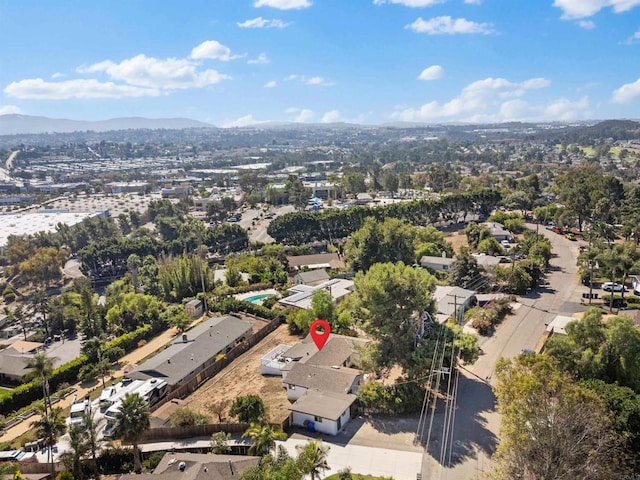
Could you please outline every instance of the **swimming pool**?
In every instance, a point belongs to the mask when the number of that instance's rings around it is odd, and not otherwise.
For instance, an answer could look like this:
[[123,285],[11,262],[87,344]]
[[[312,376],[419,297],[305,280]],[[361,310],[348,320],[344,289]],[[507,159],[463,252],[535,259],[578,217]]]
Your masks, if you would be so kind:
[[257,304],[269,297],[274,296],[273,294],[269,293],[267,294],[261,294],[248,297],[242,300],[252,303]]

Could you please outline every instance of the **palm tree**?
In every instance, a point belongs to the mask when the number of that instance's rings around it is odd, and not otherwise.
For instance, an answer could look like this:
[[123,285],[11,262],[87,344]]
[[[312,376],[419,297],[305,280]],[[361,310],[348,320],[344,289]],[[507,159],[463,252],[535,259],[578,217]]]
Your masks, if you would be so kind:
[[104,440],[100,434],[100,423],[94,418],[93,411],[90,410],[83,415],[83,429],[82,433],[86,444],[87,453],[91,453],[92,463],[92,468],[95,478],[99,477],[97,465],[97,453]]
[[141,397],[137,394],[127,394],[123,400],[119,410],[116,415],[116,420],[115,431],[116,437],[132,444],[134,453],[134,471],[139,474],[142,469],[141,458],[138,446],[138,441],[143,434],[150,428],[150,415],[149,404]]
[[586,267],[589,273],[589,304],[593,303],[592,302],[593,284],[593,275],[597,260],[600,253],[598,249],[594,247],[589,247],[588,249],[581,253],[578,259],[583,268]]
[[52,358],[47,357],[45,353],[37,353],[31,358],[27,364],[27,368],[32,368],[35,377],[40,379],[42,383],[44,406],[44,413],[46,414],[51,407],[49,395],[49,387],[48,380],[52,373],[53,367]]
[[269,453],[275,446],[275,440],[282,440],[286,438],[286,433],[276,430],[269,425],[265,425],[257,423],[252,423],[251,425],[243,435],[243,438],[250,438],[251,444],[248,453],[251,455],[263,456]]
[[311,480],[319,479],[323,471],[330,469],[326,459],[330,447],[323,447],[318,441],[310,441],[303,445],[295,446],[299,453],[297,459],[297,464],[302,472],[311,476]]
[[64,461],[66,468],[72,472],[74,479],[79,480],[83,480],[84,476],[81,466],[81,460],[88,452],[88,445],[84,433],[84,427],[76,423],[69,428],[69,443],[70,451],[63,454],[66,461]]
[[31,309],[34,315],[39,313],[41,315],[43,324],[47,338],[51,336],[47,319],[47,315],[50,309],[49,301],[48,297],[44,291],[36,291],[29,299]]
[[35,428],[38,438],[43,438],[45,446],[48,448],[48,462],[50,462],[51,470],[54,473],[52,449],[59,437],[65,433],[66,429],[66,424],[61,408],[58,407],[52,408],[49,411],[43,410],[40,418],[30,424]]

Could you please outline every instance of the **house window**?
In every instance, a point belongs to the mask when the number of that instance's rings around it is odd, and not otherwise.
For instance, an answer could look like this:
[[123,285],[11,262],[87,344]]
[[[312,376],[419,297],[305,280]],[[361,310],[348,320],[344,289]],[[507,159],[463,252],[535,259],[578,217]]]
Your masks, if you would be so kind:
[[446,271],[449,269],[448,265],[443,265],[443,270]]
[[318,423],[322,423],[323,420],[322,417],[316,416],[314,416],[314,421]]

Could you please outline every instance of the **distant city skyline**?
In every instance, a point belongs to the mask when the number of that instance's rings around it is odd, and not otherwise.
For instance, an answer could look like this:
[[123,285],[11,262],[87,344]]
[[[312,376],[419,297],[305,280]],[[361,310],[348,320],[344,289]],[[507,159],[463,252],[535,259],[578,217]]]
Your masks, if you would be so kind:
[[10,113],[93,121],[118,117],[189,118],[224,127],[276,122],[381,124],[402,121],[428,123],[460,122],[557,121],[640,117],[640,0],[332,0],[195,0],[183,2],[132,1],[116,0],[109,2],[0,0],[0,115]]

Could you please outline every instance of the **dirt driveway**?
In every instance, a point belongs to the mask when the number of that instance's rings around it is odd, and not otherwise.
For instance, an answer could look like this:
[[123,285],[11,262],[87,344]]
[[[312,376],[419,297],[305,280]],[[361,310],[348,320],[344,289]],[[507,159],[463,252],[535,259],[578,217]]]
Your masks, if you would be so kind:
[[226,407],[223,415],[223,421],[229,419],[228,412],[231,402],[239,395],[258,394],[262,399],[267,409],[269,421],[278,423],[285,419],[290,413],[288,409],[290,403],[286,397],[286,392],[282,385],[282,377],[264,376],[260,373],[260,358],[279,344],[293,345],[300,342],[300,338],[289,334],[287,325],[281,325],[275,331],[268,335],[258,344],[235,360],[220,373],[208,381],[192,394],[184,400],[183,406],[211,416],[211,420],[215,422],[219,420],[210,407],[213,404],[225,403]]

